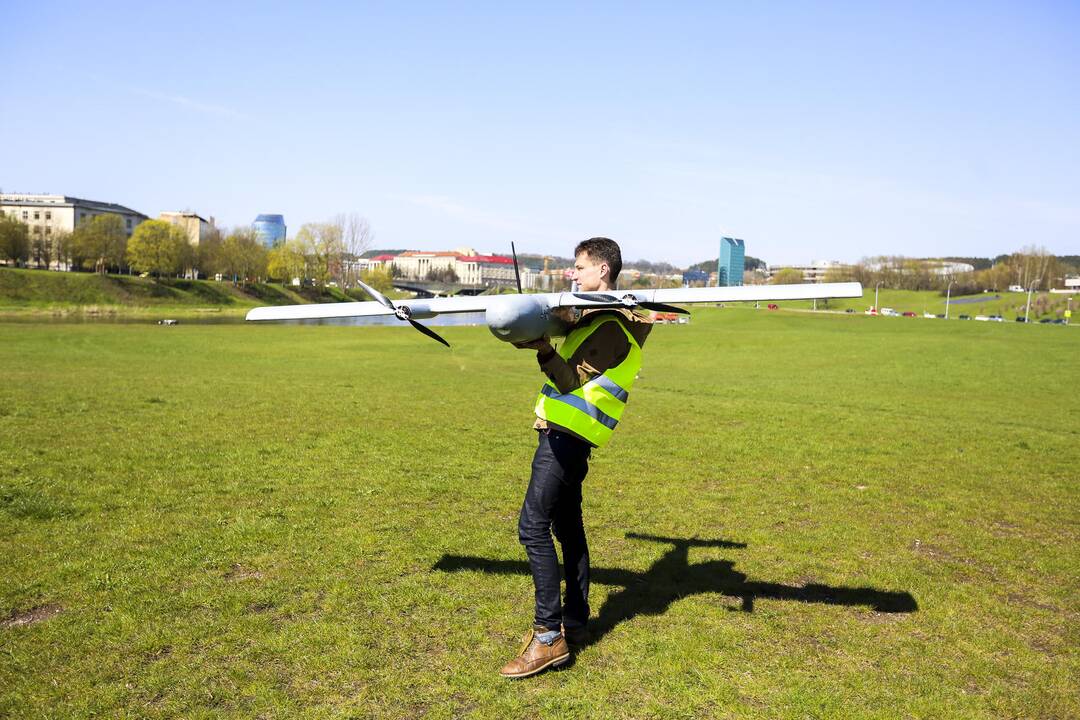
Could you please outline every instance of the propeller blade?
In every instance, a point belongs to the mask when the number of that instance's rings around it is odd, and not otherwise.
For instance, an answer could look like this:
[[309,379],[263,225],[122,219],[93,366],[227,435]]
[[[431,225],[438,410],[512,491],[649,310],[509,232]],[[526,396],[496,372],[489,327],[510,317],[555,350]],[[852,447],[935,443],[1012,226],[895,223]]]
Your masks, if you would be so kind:
[[395,306],[385,295],[357,279],[357,282],[360,287],[382,305],[392,310],[396,310]]
[[656,312],[665,312],[690,315],[690,311],[674,306],[661,303],[647,302],[640,302],[637,306]]
[[594,293],[584,294],[574,292],[573,296],[580,299],[592,302],[620,303],[619,299],[611,295],[599,293]]
[[408,317],[408,322],[417,330],[439,342],[449,348],[450,344],[444,339],[432,330],[416,321]]
[[523,291],[522,290],[518,261],[515,247],[512,241],[511,245],[517,290],[520,295]]

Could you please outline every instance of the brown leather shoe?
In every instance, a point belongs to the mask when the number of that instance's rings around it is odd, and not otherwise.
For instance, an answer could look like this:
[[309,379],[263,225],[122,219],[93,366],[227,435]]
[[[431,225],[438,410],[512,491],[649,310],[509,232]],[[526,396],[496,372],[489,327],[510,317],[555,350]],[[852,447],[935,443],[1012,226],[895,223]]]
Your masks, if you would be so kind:
[[561,630],[568,646],[573,650],[579,650],[587,646],[589,641],[589,637],[588,630],[584,627],[574,627],[568,628],[564,625]]
[[508,678],[521,678],[534,675],[548,668],[557,667],[567,662],[570,657],[570,652],[565,640],[561,635],[549,645],[540,641],[535,629],[529,632],[517,657],[508,662],[500,671],[501,676]]

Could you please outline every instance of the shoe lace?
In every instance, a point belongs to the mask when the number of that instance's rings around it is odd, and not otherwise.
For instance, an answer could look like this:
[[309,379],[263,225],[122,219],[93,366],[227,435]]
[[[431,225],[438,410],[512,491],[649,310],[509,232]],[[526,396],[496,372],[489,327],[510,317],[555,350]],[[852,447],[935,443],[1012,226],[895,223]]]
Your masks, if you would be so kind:
[[521,647],[518,653],[519,656],[525,652],[532,642],[535,636],[535,630],[530,630],[528,634],[525,638]]

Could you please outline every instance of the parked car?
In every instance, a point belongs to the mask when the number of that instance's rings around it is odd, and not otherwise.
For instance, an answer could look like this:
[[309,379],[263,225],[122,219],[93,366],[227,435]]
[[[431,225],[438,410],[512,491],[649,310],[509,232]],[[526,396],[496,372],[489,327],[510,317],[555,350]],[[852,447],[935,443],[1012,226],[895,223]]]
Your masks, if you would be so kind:
[[891,308],[882,308],[880,312],[881,315],[893,317],[899,316],[898,312]]
[[944,319],[946,315],[942,314],[937,314],[935,317],[939,319]]
[[850,314],[855,312],[856,311],[852,308],[846,308],[844,312]]
[[1053,322],[1054,321],[1050,318],[1043,318],[1039,320],[1040,325],[1041,324],[1049,324]]
[[974,320],[979,321],[987,321],[991,320],[989,316],[982,315],[979,315],[975,316]]
[[1005,321],[1002,315],[992,315],[987,318],[991,321],[998,322],[1003,322]]
[[941,316],[938,316],[928,312],[924,312],[923,317],[926,318],[930,319],[934,319]]
[[911,311],[906,311],[902,313],[903,317],[909,317],[913,318],[916,317],[916,313]]
[[1029,321],[1025,318],[1026,317],[1021,316],[1017,316],[1014,321],[1021,323],[1025,323]]
[[969,315],[965,314],[961,314],[957,317],[961,320],[969,320],[971,319]]
[[770,310],[776,310],[778,309],[778,305],[774,303],[769,303],[767,307]]

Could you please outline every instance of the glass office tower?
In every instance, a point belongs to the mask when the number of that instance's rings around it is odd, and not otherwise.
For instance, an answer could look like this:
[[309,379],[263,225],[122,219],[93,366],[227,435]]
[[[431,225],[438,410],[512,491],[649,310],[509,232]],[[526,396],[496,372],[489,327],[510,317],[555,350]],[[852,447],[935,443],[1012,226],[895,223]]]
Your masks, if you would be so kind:
[[270,249],[286,241],[286,227],[283,216],[279,214],[259,214],[252,225],[252,226],[260,243]]
[[743,282],[743,277],[745,266],[745,248],[743,240],[722,236],[720,246],[720,254],[718,272],[718,286],[741,286]]

